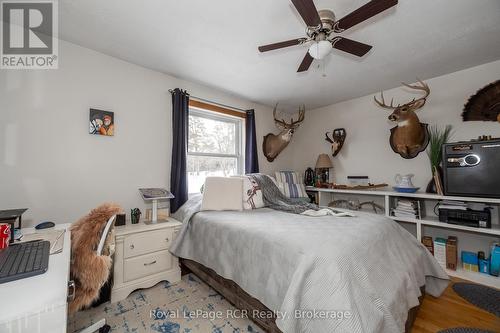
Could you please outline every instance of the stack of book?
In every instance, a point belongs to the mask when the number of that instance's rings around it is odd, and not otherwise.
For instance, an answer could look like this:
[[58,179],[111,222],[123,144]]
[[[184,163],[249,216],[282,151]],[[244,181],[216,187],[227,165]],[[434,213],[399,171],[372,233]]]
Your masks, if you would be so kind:
[[392,215],[396,217],[407,218],[412,218],[421,219],[421,209],[419,200],[402,199],[398,199],[396,207],[392,211]]
[[438,209],[444,209],[463,210],[467,210],[468,206],[466,202],[460,201],[444,200],[440,202],[438,206]]

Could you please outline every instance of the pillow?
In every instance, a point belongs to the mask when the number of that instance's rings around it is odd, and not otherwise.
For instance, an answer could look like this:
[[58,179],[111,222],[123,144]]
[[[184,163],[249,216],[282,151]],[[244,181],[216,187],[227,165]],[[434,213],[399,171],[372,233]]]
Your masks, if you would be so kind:
[[201,207],[201,211],[214,210],[216,211],[231,210],[241,211],[243,208],[243,198],[242,194],[243,184],[243,179],[234,177],[207,177],[205,181],[203,196]]
[[276,181],[279,183],[304,184],[303,176],[300,174],[294,171],[278,171],[276,172],[275,173],[276,177]]
[[244,175],[231,176],[234,177],[243,179],[242,195],[242,199],[243,209],[246,210],[261,208],[265,207],[263,199],[263,195],[261,190],[258,184],[254,182],[252,178]]
[[308,197],[304,184],[283,183],[279,183],[278,187],[283,194],[289,198],[304,198]]
[[246,174],[245,176],[256,175],[263,175],[269,178],[276,186],[278,185],[276,180],[273,176],[261,173],[248,173],[250,174]]
[[260,187],[252,178],[245,176],[243,182],[243,209],[254,209],[266,207],[263,200],[263,194]]

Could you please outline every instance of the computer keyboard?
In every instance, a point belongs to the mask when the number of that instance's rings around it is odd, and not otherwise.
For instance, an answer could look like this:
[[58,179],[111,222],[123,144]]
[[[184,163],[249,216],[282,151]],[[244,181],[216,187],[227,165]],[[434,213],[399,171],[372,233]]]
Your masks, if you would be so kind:
[[32,241],[18,244],[12,244],[8,247],[6,249],[0,250],[0,284],[37,275],[45,273],[48,268],[50,241]]

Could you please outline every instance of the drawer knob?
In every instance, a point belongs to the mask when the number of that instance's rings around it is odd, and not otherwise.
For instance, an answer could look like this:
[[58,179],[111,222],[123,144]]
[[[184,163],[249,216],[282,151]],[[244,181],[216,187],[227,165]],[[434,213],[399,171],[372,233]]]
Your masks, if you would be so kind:
[[166,241],[169,242],[169,238],[167,236]]
[[132,243],[130,246],[130,249],[134,249],[134,245]]
[[149,263],[144,263],[144,266],[148,266],[152,265],[156,263],[156,259],[155,261],[153,261]]

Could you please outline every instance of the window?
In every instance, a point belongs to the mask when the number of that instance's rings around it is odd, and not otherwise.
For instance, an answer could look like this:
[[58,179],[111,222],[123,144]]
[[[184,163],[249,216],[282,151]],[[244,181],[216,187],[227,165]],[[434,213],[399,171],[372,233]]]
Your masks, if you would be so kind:
[[188,148],[187,164],[188,182],[188,189],[189,193],[199,193],[201,188],[207,176],[227,176],[241,174],[243,169],[242,139],[243,121],[241,117],[230,116],[216,112],[194,108],[190,104],[189,115]]

